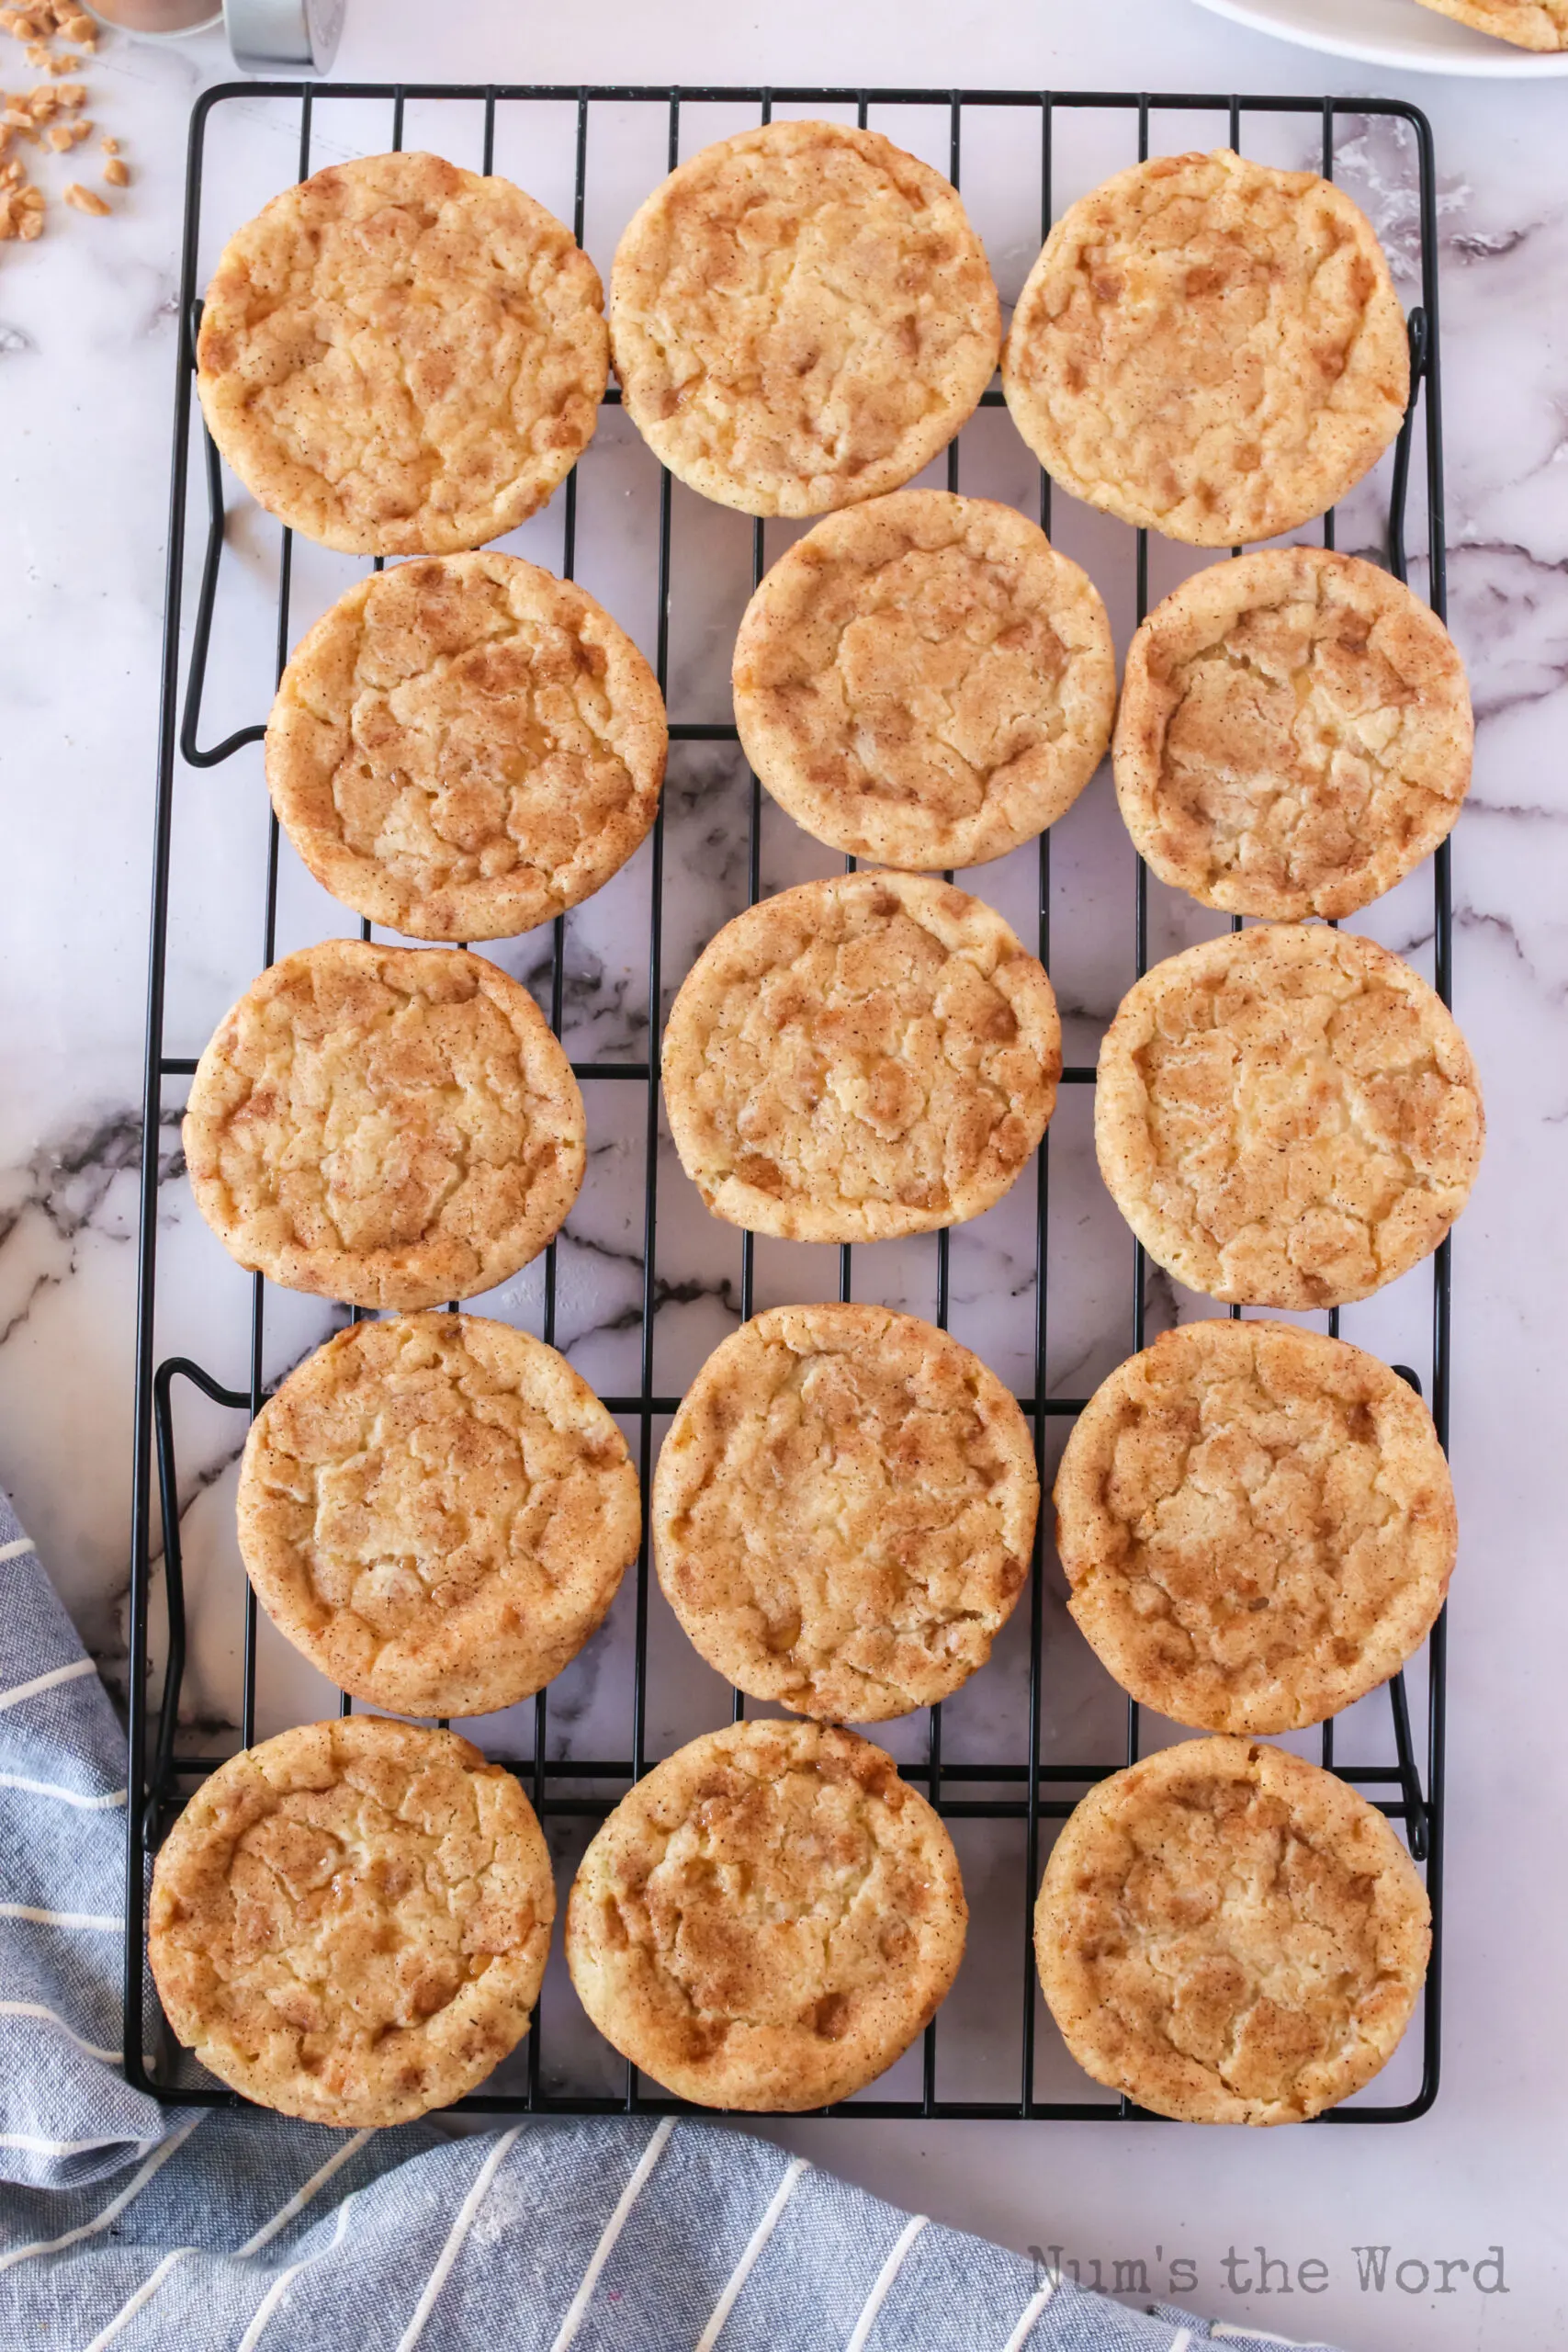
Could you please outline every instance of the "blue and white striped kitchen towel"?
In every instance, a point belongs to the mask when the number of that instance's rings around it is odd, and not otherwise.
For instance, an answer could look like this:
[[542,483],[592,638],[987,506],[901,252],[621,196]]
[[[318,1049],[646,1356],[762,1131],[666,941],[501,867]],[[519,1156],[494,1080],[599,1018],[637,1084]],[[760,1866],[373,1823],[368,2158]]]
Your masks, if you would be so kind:
[[345,2134],[246,2109],[178,2113],[130,2090],[118,2071],[125,1799],[122,1736],[108,1700],[29,1544],[0,1495],[0,2177],[16,2184],[0,2200],[0,2346],[26,2352],[1179,2352],[1215,2341],[1280,2342],[1165,2309],[1135,2312],[1040,2272],[1010,2252],[895,2210],[753,2137],[691,2120],[530,2121],[497,2134],[450,2139],[425,2124]]

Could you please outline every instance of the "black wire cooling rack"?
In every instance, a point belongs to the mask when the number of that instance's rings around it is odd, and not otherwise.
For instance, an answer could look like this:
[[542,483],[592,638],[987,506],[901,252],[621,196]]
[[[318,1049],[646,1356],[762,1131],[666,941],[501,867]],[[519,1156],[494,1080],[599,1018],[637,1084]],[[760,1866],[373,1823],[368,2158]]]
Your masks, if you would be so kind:
[[[1267,119],[1299,119],[1333,176],[1337,125],[1386,127],[1408,157],[1418,241],[1419,304],[1409,312],[1413,390],[1389,479],[1387,561],[1405,578],[1405,511],[1417,435],[1424,454],[1427,596],[1445,614],[1435,178],[1430,126],[1414,106],[1370,98],[865,88],[373,85],[275,82],[228,85],[204,94],[192,114],[184,232],[153,865],[143,1126],[130,1623],[125,2070],[131,2083],[166,2100],[227,2105],[233,2095],[189,2077],[156,2013],[144,1965],[146,1860],[180,1805],[221,1758],[181,1747],[178,1720],[187,1639],[173,1394],[184,1383],[239,1419],[261,1408],[268,1284],[251,1278],[246,1385],[226,1385],[189,1354],[160,1358],[158,1263],[162,1135],[205,1038],[164,1039],[175,828],[195,778],[262,739],[265,714],[208,748],[197,741],[222,569],[235,558],[216,448],[205,440],[206,545],[189,624],[181,610],[186,571],[198,543],[189,499],[204,174],[211,179],[213,130],[263,102],[297,107],[299,177],[320,163],[323,125],[358,108],[353,140],[365,152],[404,144],[405,108],[461,102],[482,127],[482,168],[491,169],[498,120],[547,106],[575,123],[575,232],[582,238],[595,120],[662,118],[669,168],[679,160],[693,108],[726,107],[766,121],[776,106],[867,116],[898,108],[941,109],[951,179],[960,184],[965,135],[1006,109],[1038,120],[1040,236],[1055,214],[1053,159],[1062,114],[1095,110],[1125,129],[1122,164],[1151,153],[1151,123],[1198,113],[1222,118],[1232,147]],[[938,2097],[939,2021],[926,2031],[919,2087],[904,2097],[860,2096],[833,2115],[1117,2120],[1144,2112],[1114,2096],[1039,2096],[1036,2044],[1044,2033],[1028,1938],[1046,1826],[1065,1818],[1087,1786],[1137,1758],[1145,1726],[1129,1701],[1121,1751],[1079,1760],[1041,1760],[1043,1596],[1040,1538],[1030,1586],[1027,1725],[1019,1753],[943,1759],[942,1708],[930,1709],[919,1757],[900,1766],[950,1821],[1013,1825],[1022,1881],[1021,1998],[1010,2017],[989,2016],[986,2031],[1016,2056],[1010,2097]],[[1387,1685],[1386,1762],[1361,1765],[1335,1756],[1335,1724],[1322,1726],[1320,1757],[1401,1824],[1432,1899],[1435,1939],[1419,2034],[1420,2086],[1401,2104],[1352,2103],[1321,2119],[1339,2123],[1409,2121],[1431,2107],[1439,2082],[1445,1623],[1440,1617],[1427,1646],[1420,1738],[1402,1674]],[[642,1188],[637,1388],[604,1401],[632,1425],[646,1507],[658,1423],[680,1400],[656,1390],[660,1158],[657,1071],[660,1003],[667,992],[662,926],[666,814],[650,840],[647,1047],[634,1058],[574,1063],[592,1106],[601,1085],[639,1099]],[[635,1576],[635,1673],[623,1753],[603,1759],[550,1753],[548,1690],[533,1701],[533,1753],[502,1758],[520,1774],[547,1830],[599,1820],[649,1764],[649,1566],[646,1532]],[[626,2068],[624,2088],[588,2095],[549,2087],[539,2018],[526,2042],[526,2084],[468,2097],[465,2109],[492,2112],[667,2112],[680,2106]],[[1049,1394],[1046,1369],[1051,1191],[1049,1134],[1033,1172],[1033,1376],[1023,1404],[1045,1473],[1048,1424],[1079,1412],[1085,1398]],[[658,495],[655,670],[662,691],[671,680],[671,624],[684,585],[671,554],[671,484],[661,473]],[[1450,1392],[1450,1243],[1431,1261],[1430,1406],[1446,1446]],[[1434,983],[1446,1003],[1451,985],[1451,910],[1448,846],[1432,862]],[[272,818],[258,874],[258,969],[274,960],[278,920],[279,833]],[[256,1603],[245,1589],[240,1736],[252,1743],[256,1725]],[[1130,1238],[1125,1348],[1143,1346],[1149,1286],[1144,1253]],[[168,1634],[163,1698],[155,1720],[150,1700],[152,1610],[161,1565]],[[283,529],[276,566],[276,669],[290,650],[291,534]],[[746,779],[748,899],[762,893],[761,788]],[[1051,832],[1038,842],[1037,951],[1051,967]],[[554,1028],[561,1031],[567,956],[564,920],[556,920],[545,990]],[[1129,921],[1140,975],[1150,955],[1147,871],[1137,862]],[[734,725],[689,721],[671,711],[671,745],[738,742]],[[545,1255],[541,1334],[554,1340],[558,1311],[557,1243]],[[563,571],[572,573],[578,530],[577,476],[562,492]],[[935,1249],[935,1320],[950,1320],[950,1234]],[[1137,619],[1149,604],[1148,536],[1135,533]],[[741,1239],[739,1310],[752,1312],[755,1244]],[[838,1252],[839,1295],[850,1297],[855,1272],[849,1246]],[[751,582],[764,571],[764,526],[751,526]],[[1096,1069],[1087,1061],[1064,1069],[1067,1087],[1092,1086]],[[1039,475],[1039,519],[1051,528],[1052,485]],[[958,485],[957,443],[947,457],[948,486]]]

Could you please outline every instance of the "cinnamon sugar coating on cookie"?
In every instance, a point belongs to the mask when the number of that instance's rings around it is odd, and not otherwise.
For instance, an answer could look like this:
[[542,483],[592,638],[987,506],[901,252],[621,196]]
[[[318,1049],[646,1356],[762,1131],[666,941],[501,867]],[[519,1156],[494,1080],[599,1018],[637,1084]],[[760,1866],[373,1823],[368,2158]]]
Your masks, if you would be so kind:
[[277,1627],[342,1690],[398,1713],[472,1716],[504,1709],[542,1688],[574,1657],[603,1620],[640,1541],[639,1487],[620,1431],[601,1401],[556,1351],[521,1330],[480,1317],[420,1314],[362,1323],[341,1332],[291,1372],[253,1425],[241,1464],[237,1510],[241,1551],[258,1598]]
[[457,950],[414,950],[336,939],[295,953],[266,970],[220,1023],[195,1073],[182,1134],[196,1204],[237,1261],[283,1284],[367,1306],[423,1307],[491,1288],[527,1263],[558,1230],[578,1193],[585,1161],[582,1101],[564,1054],[526,989],[493,965]]
[[1568,0],[1421,0],[1421,5],[1518,47],[1539,51],[1559,51],[1568,49]]
[[361,915],[412,937],[468,942],[526,932],[587,898],[615,873],[646,837],[657,812],[668,741],[663,704],[651,671],[634,643],[583,590],[513,556],[484,552],[401,564],[356,583],[295,649],[279,686],[266,732],[266,778],[281,823],[321,885]]
[[1122,172],[1074,204],[1055,223],[1020,297],[1002,359],[1008,405],[1026,442],[1069,492],[1127,521],[1195,545],[1220,546],[1270,537],[1318,515],[1359,480],[1397,435],[1409,394],[1405,321],[1372,226],[1345,193],[1315,175],[1261,166],[1229,151],[1156,157]]
[[524,191],[500,177],[481,177],[430,154],[408,152],[333,164],[278,196],[229,242],[208,290],[197,343],[198,394],[214,441],[254,497],[287,524],[331,548],[361,554],[438,554],[476,547],[517,526],[550,496],[591,439],[607,378],[608,346],[598,274],[564,226]]
[[1027,1578],[1039,1498],[1031,1431],[1016,1401],[976,1355],[928,1323],[880,1307],[847,1304],[773,1308],[745,1325],[714,1351],[688,1392],[660,1449],[651,1498],[655,1555],[661,1587],[689,1636],[706,1660],[742,1690],[816,1717],[870,1723],[942,1701],[984,1664]]
[[645,202],[622,236],[612,273],[610,336],[627,412],[661,462],[705,496],[754,515],[813,515],[902,486],[947,444],[974,411],[998,363],[1000,308],[982,247],[950,182],[876,132],[823,121],[778,121],[715,143],[678,167]]
[[817,1724],[739,1723],[694,1741],[649,1772],[609,1816],[584,1855],[569,1903],[566,1953],[578,1996],[604,2037],[655,2081],[700,2105],[766,2112],[796,2112],[848,2097],[884,2072],[916,2039],[948,1994],[963,1954],[968,1916],[952,1839],[933,1809],[902,1781],[886,1753],[851,1733]]
[[664,1092],[672,1136],[684,1168],[715,1214],[749,1229],[798,1239],[854,1241],[934,1229],[977,1215],[1006,1193],[1038,1144],[1053,1108],[1060,1067],[1060,1026],[1049,979],[1004,922],[979,900],[940,882],[889,872],[809,882],[764,900],[722,929],[688,975],[671,1012],[663,1051]]
[[1094,1114],[1100,1171],[1125,1218],[1156,1261],[1190,1287],[1223,1301],[1302,1310],[1363,1299],[1431,1253],[1462,1209],[1480,1161],[1484,1125],[1475,1066],[1453,1017],[1411,967],[1371,940],[1314,925],[1269,925],[1210,941],[1160,963],[1129,991],[1101,1045]]
[[1470,783],[1473,727],[1463,663],[1439,618],[1402,584],[1370,563],[1314,548],[1256,552],[1194,575],[1153,610],[1131,644],[1114,741],[1117,795],[1134,844],[1162,879],[1225,911],[1280,919],[1346,917],[1394,886],[1449,835]]
[[159,1851],[151,1895],[148,1958],[173,2030],[224,2084],[279,2112],[341,2128],[383,2127],[452,2103],[479,2084],[525,2036],[544,1973],[555,1906],[550,1860],[537,1821],[515,1777],[452,1733],[356,1715],[293,1729],[229,1759],[199,1788]]
[[1384,1817],[1339,1779],[1281,1750],[1236,1739],[1207,1738],[1168,1748],[1100,1783],[1072,1814],[1048,1861],[1035,1913],[1035,1954],[1047,2003],[1072,2054],[1092,2077],[1160,2114],[1188,2121],[1272,2125],[1307,2120],[1365,2086],[1397,2048],[1424,1983],[1430,1945],[1430,1905],[1409,1856]]
[[815,837],[847,853],[903,868],[938,870],[985,863],[1035,837],[1068,808],[1093,774],[1108,744],[1116,694],[1114,651],[1102,600],[1087,575],[1010,506],[942,492],[909,490],[870,502],[819,523],[767,572],[742,621],[733,663],[736,716],[749,761],[773,796]]
[[1296,1730],[1338,1712],[1391,1677],[1425,1639],[1442,1604],[1456,1556],[1457,1525],[1451,1482],[1431,1416],[1414,1390],[1384,1363],[1336,1338],[1290,1326],[1248,1320],[1183,1324],[1117,1368],[1075,1422],[1056,1478],[1057,1540],[1074,1618],[1109,1670],[1134,1698],[1173,1720],[1213,1731],[1258,1735]]

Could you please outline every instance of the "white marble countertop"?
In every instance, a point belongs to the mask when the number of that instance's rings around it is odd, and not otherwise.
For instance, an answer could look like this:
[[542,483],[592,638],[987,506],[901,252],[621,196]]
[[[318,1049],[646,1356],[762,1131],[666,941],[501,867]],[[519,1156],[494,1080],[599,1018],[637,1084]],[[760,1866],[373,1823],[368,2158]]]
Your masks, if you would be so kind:
[[[1178,0],[1103,0],[1092,9],[971,0],[803,0],[778,13],[708,0],[521,12],[502,0],[354,0],[340,78],[836,82],[1366,92],[1414,98],[1434,120],[1440,190],[1452,627],[1471,666],[1480,726],[1475,786],[1455,840],[1456,1003],[1487,1088],[1490,1153],[1455,1248],[1454,1460],[1464,1539],[1451,1607],[1445,2083],[1434,2113],[1403,2128],[1253,2133],[1142,2126],[800,2123],[774,2134],[904,2203],[1009,2241],[1104,2264],[1143,2258],[1157,2290],[1195,2265],[1194,2306],[1289,2336],[1323,2331],[1358,2352],[1568,2343],[1568,2041],[1560,2026],[1565,1891],[1557,1685],[1568,1627],[1553,1515],[1568,1142],[1568,929],[1562,913],[1568,789],[1559,746],[1568,695],[1568,175],[1560,85],[1388,79],[1244,32]],[[136,179],[114,222],[57,212],[39,244],[0,246],[0,406],[6,442],[0,662],[6,854],[0,870],[0,1471],[90,1640],[110,1666],[124,1649],[140,1055],[185,116],[198,87],[227,75],[214,40],[158,50],[109,40],[90,75],[94,118],[120,136]],[[175,1002],[208,1022],[253,967],[209,932],[181,946]],[[604,1048],[637,1006],[615,993],[611,946],[584,932],[598,978],[576,1009]],[[1349,159],[1349,180],[1397,244],[1397,200],[1375,141]],[[171,1198],[171,1252],[190,1257],[191,1323],[223,1269]],[[616,1340],[581,1305],[574,1352],[588,1376],[611,1386]],[[214,831],[200,834],[219,929],[233,810],[214,800]],[[722,1329],[712,1287],[671,1329],[681,1360]],[[977,1254],[957,1304],[980,1319],[1007,1270]],[[220,1714],[231,1660],[197,1644],[194,1689]],[[208,730],[253,717],[219,667]],[[1391,2247],[1385,2288],[1360,2287],[1356,2246]],[[1382,936],[1417,953],[1421,919],[1391,904]],[[1292,2291],[1257,2292],[1258,2248],[1291,2266]],[[212,1510],[221,1518],[226,1447],[209,1432]],[[614,1301],[615,1234],[591,1233],[609,1282]],[[1304,2291],[1300,2265],[1326,2266],[1323,2292]],[[681,806],[689,820],[707,787],[694,776]],[[1466,2269],[1501,2245],[1504,2271]],[[31,79],[7,51],[0,79]],[[254,788],[231,767],[218,790]]]

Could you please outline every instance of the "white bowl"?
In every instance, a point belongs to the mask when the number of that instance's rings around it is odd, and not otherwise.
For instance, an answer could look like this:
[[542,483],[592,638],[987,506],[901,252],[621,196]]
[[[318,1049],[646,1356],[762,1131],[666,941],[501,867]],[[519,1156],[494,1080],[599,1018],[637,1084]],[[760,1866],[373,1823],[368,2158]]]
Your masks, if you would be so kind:
[[1568,75],[1568,52],[1537,52],[1519,49],[1439,15],[1412,0],[1200,0],[1200,5],[1234,22],[1324,52],[1384,67],[1455,75],[1522,78]]

